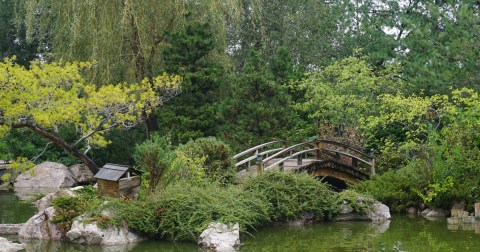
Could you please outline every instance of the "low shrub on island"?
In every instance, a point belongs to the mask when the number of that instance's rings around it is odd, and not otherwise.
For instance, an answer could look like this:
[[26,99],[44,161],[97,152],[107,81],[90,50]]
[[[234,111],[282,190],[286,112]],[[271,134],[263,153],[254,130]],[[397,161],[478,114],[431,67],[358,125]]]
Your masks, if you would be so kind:
[[[105,198],[101,201],[96,197],[90,197],[90,191],[82,192],[78,199],[72,200],[62,197],[56,199],[54,205],[62,214],[59,220],[67,225],[80,215],[86,216],[86,220],[96,221],[99,226],[113,225],[118,226],[127,225],[133,231],[151,236],[175,240],[185,240],[196,241],[199,235],[211,222],[238,223],[242,233],[246,234],[250,231],[265,224],[276,221],[287,221],[300,217],[305,212],[313,212],[317,220],[321,220],[325,217],[330,217],[338,212],[338,196],[325,184],[306,174],[291,174],[276,172],[266,172],[239,185],[227,185],[219,183],[197,183],[179,182],[168,187],[162,191],[147,195],[137,200],[132,200],[117,198]],[[103,215],[104,208],[113,214],[109,216]],[[65,205],[75,211],[66,211]]]

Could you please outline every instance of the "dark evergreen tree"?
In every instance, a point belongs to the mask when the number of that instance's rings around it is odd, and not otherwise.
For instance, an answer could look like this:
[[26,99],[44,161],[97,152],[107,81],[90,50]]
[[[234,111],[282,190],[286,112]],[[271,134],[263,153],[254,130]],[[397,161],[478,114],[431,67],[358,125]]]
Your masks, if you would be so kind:
[[169,35],[167,40],[172,46],[163,51],[164,70],[173,74],[179,74],[184,78],[181,88],[181,93],[156,112],[159,122],[160,131],[165,134],[170,134],[173,140],[180,143],[185,143],[190,139],[195,139],[201,137],[216,135],[218,122],[217,119],[217,103],[219,100],[219,92],[225,70],[210,57],[211,53],[215,48],[215,42],[209,23],[192,23],[186,27],[185,32],[174,33]]
[[224,124],[221,132],[222,138],[237,150],[274,139],[292,138],[289,133],[294,128],[298,118],[291,108],[291,98],[286,87],[274,81],[274,79],[267,66],[261,59],[258,53],[252,51],[248,59],[241,72],[234,78],[229,87],[229,96],[224,100],[221,112],[221,120]]

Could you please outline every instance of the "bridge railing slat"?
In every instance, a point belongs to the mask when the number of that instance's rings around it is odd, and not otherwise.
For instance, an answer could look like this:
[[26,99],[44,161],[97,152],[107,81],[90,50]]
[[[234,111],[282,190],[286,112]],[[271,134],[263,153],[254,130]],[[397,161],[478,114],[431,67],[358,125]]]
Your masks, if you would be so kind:
[[289,156],[279,160],[271,165],[267,166],[269,167],[264,168],[264,170],[267,170],[272,168],[276,166],[278,166],[282,163],[283,163],[287,160],[295,157],[300,156],[303,154],[310,152],[316,151],[319,149],[317,148],[312,148],[314,149],[310,149],[301,151],[294,153]]
[[249,153],[260,149],[267,146],[278,143],[282,143],[287,142],[284,140],[276,140],[278,141],[273,141],[266,143],[255,146],[244,151],[233,156],[233,157],[231,158],[236,159]]

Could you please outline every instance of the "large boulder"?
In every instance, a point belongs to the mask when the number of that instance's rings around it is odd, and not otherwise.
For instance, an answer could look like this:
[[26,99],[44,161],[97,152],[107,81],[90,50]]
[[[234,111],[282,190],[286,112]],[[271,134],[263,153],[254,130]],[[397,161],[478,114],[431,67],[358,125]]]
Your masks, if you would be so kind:
[[32,217],[21,227],[18,233],[20,238],[29,239],[43,239],[58,240],[62,240],[63,236],[63,233],[61,229],[57,224],[53,222],[56,212],[54,207],[48,207]]
[[12,252],[16,251],[23,250],[25,249],[23,245],[21,244],[11,242],[5,238],[1,237],[0,238],[0,251],[5,252]]
[[391,213],[390,215],[389,207],[379,202],[375,202],[372,207],[370,211],[368,211],[367,216],[373,221],[383,221],[387,220],[391,218]]
[[117,227],[99,228],[95,222],[89,223],[85,223],[80,217],[74,221],[70,230],[65,234],[68,240],[74,243],[90,245],[111,245],[126,244],[138,242],[144,240],[145,238],[134,233],[130,232],[126,226]]
[[338,215],[333,218],[334,221],[343,221],[362,220],[383,221],[387,220],[391,218],[391,213],[390,215],[389,207],[377,201],[373,201],[370,206],[370,210],[366,213],[360,213],[354,212],[354,209],[350,206],[348,202],[342,203],[340,210]]
[[82,164],[74,164],[76,165],[69,166],[68,169],[72,175],[75,181],[79,184],[86,184],[95,182],[94,175],[86,165]]
[[239,227],[238,223],[229,225],[224,224],[220,223],[212,222],[201,234],[198,240],[198,244],[209,249],[217,251],[235,251],[239,247],[240,243]]
[[45,162],[34,167],[34,171],[33,175],[28,173],[20,174],[16,179],[14,186],[16,188],[60,188],[71,187],[75,185],[75,181],[72,175],[66,166],[62,164],[53,162]]

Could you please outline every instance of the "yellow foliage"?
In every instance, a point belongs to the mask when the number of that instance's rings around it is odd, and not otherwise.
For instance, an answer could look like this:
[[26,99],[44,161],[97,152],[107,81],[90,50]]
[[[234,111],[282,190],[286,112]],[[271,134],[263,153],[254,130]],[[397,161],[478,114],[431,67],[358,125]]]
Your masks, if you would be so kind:
[[80,135],[93,144],[104,146],[108,144],[102,133],[113,127],[131,127],[141,121],[143,116],[162,104],[161,92],[177,89],[182,79],[178,76],[172,76],[165,74],[156,77],[151,81],[145,79],[139,83],[122,83],[97,86],[84,80],[82,73],[90,70],[94,67],[93,63],[85,62],[63,62],[43,63],[39,61],[32,62],[31,67],[27,69],[14,63],[14,58],[6,58],[0,64],[0,138],[11,127],[34,126],[50,132],[56,131],[61,125],[74,125]]

